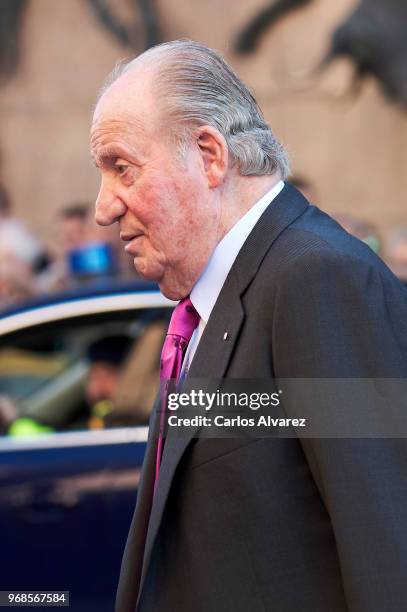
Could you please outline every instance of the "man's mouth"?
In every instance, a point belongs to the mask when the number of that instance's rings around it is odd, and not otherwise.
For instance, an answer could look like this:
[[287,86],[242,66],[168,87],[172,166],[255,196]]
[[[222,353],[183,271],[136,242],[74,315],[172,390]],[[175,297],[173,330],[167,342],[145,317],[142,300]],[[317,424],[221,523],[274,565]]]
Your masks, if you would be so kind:
[[141,232],[133,233],[133,234],[122,232],[120,232],[120,238],[122,241],[127,243],[125,247],[124,248],[125,251],[131,254],[135,254],[136,245],[137,239],[145,235]]

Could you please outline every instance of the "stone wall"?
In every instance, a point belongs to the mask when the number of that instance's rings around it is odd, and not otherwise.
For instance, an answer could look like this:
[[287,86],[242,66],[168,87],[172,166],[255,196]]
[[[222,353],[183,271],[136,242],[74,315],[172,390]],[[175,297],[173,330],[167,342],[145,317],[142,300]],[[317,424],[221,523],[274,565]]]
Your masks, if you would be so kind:
[[[329,212],[344,211],[371,220],[385,232],[399,224],[407,224],[407,208],[404,201],[407,188],[407,116],[386,101],[374,81],[364,84],[360,97],[344,99],[351,78],[351,67],[344,62],[334,66],[314,84],[305,86],[308,74],[326,48],[330,32],[354,5],[354,0],[317,0],[309,7],[286,17],[276,27],[265,35],[255,55],[243,58],[232,53],[232,41],[237,32],[267,0],[207,0],[200,2],[185,0],[156,0],[165,39],[191,37],[220,49],[237,71],[252,88],[276,134],[289,149],[294,173],[306,176],[315,184],[317,203]],[[74,200],[94,201],[98,187],[98,175],[89,158],[88,147],[89,122],[96,94],[105,77],[118,60],[132,55],[131,50],[122,48],[98,23],[85,0],[30,0],[25,16],[21,37],[22,60],[17,75],[0,90],[0,129],[1,177],[10,189],[17,213],[28,221],[42,237],[52,241],[57,209]],[[110,3],[125,17],[129,11],[128,0],[116,0]]]

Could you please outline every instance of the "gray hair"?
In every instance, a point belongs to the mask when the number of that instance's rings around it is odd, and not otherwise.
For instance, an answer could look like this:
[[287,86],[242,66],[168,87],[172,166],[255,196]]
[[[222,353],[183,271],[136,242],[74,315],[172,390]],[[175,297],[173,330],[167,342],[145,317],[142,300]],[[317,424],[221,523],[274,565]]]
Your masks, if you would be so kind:
[[289,175],[289,164],[287,155],[283,147],[276,139],[267,123],[257,102],[249,90],[219,53],[204,45],[190,40],[177,40],[153,47],[125,65],[119,66],[110,77],[108,85],[137,65],[140,61],[153,60],[154,70],[154,87],[167,124],[177,128],[176,136],[181,151],[185,152],[188,142],[196,128],[203,125],[209,125],[217,129],[224,137],[227,143],[232,162],[237,165],[241,175],[268,175],[279,171],[284,179]]

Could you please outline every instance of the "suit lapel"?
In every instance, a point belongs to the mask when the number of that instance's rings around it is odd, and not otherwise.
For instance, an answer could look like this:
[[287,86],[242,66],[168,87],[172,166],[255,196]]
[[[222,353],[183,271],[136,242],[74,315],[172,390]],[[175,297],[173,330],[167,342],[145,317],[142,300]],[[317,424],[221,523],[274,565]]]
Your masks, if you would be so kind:
[[[229,273],[206,326],[187,376],[184,382],[183,391],[188,391],[188,382],[194,379],[221,379],[225,375],[245,317],[242,301],[242,296],[257,272],[260,265],[271,246],[280,233],[306,210],[308,203],[296,189],[286,183],[284,188],[262,215],[240,251]],[[186,449],[199,430],[198,428],[191,428],[186,437],[178,437],[175,431],[170,428],[166,439],[160,472],[159,481],[152,506],[145,547],[143,566],[140,587],[141,591],[148,567],[154,542],[160,525],[166,501],[176,469]]]

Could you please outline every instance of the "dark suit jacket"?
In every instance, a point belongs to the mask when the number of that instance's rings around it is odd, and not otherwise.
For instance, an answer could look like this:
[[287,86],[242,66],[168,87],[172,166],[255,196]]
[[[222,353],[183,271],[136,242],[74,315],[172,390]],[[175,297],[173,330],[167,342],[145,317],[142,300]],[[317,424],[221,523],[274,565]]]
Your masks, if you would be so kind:
[[[167,436],[158,487],[152,504],[156,440],[153,415],[137,504],[124,555],[117,598],[117,612],[294,612],[385,612],[407,610],[407,448],[405,439],[198,439],[195,431],[187,438]],[[235,261],[208,322],[193,361],[188,376],[275,379],[306,377],[368,378],[407,377],[407,291],[369,248],[343,231],[332,219],[308,203],[296,189],[287,184],[257,223]]]

